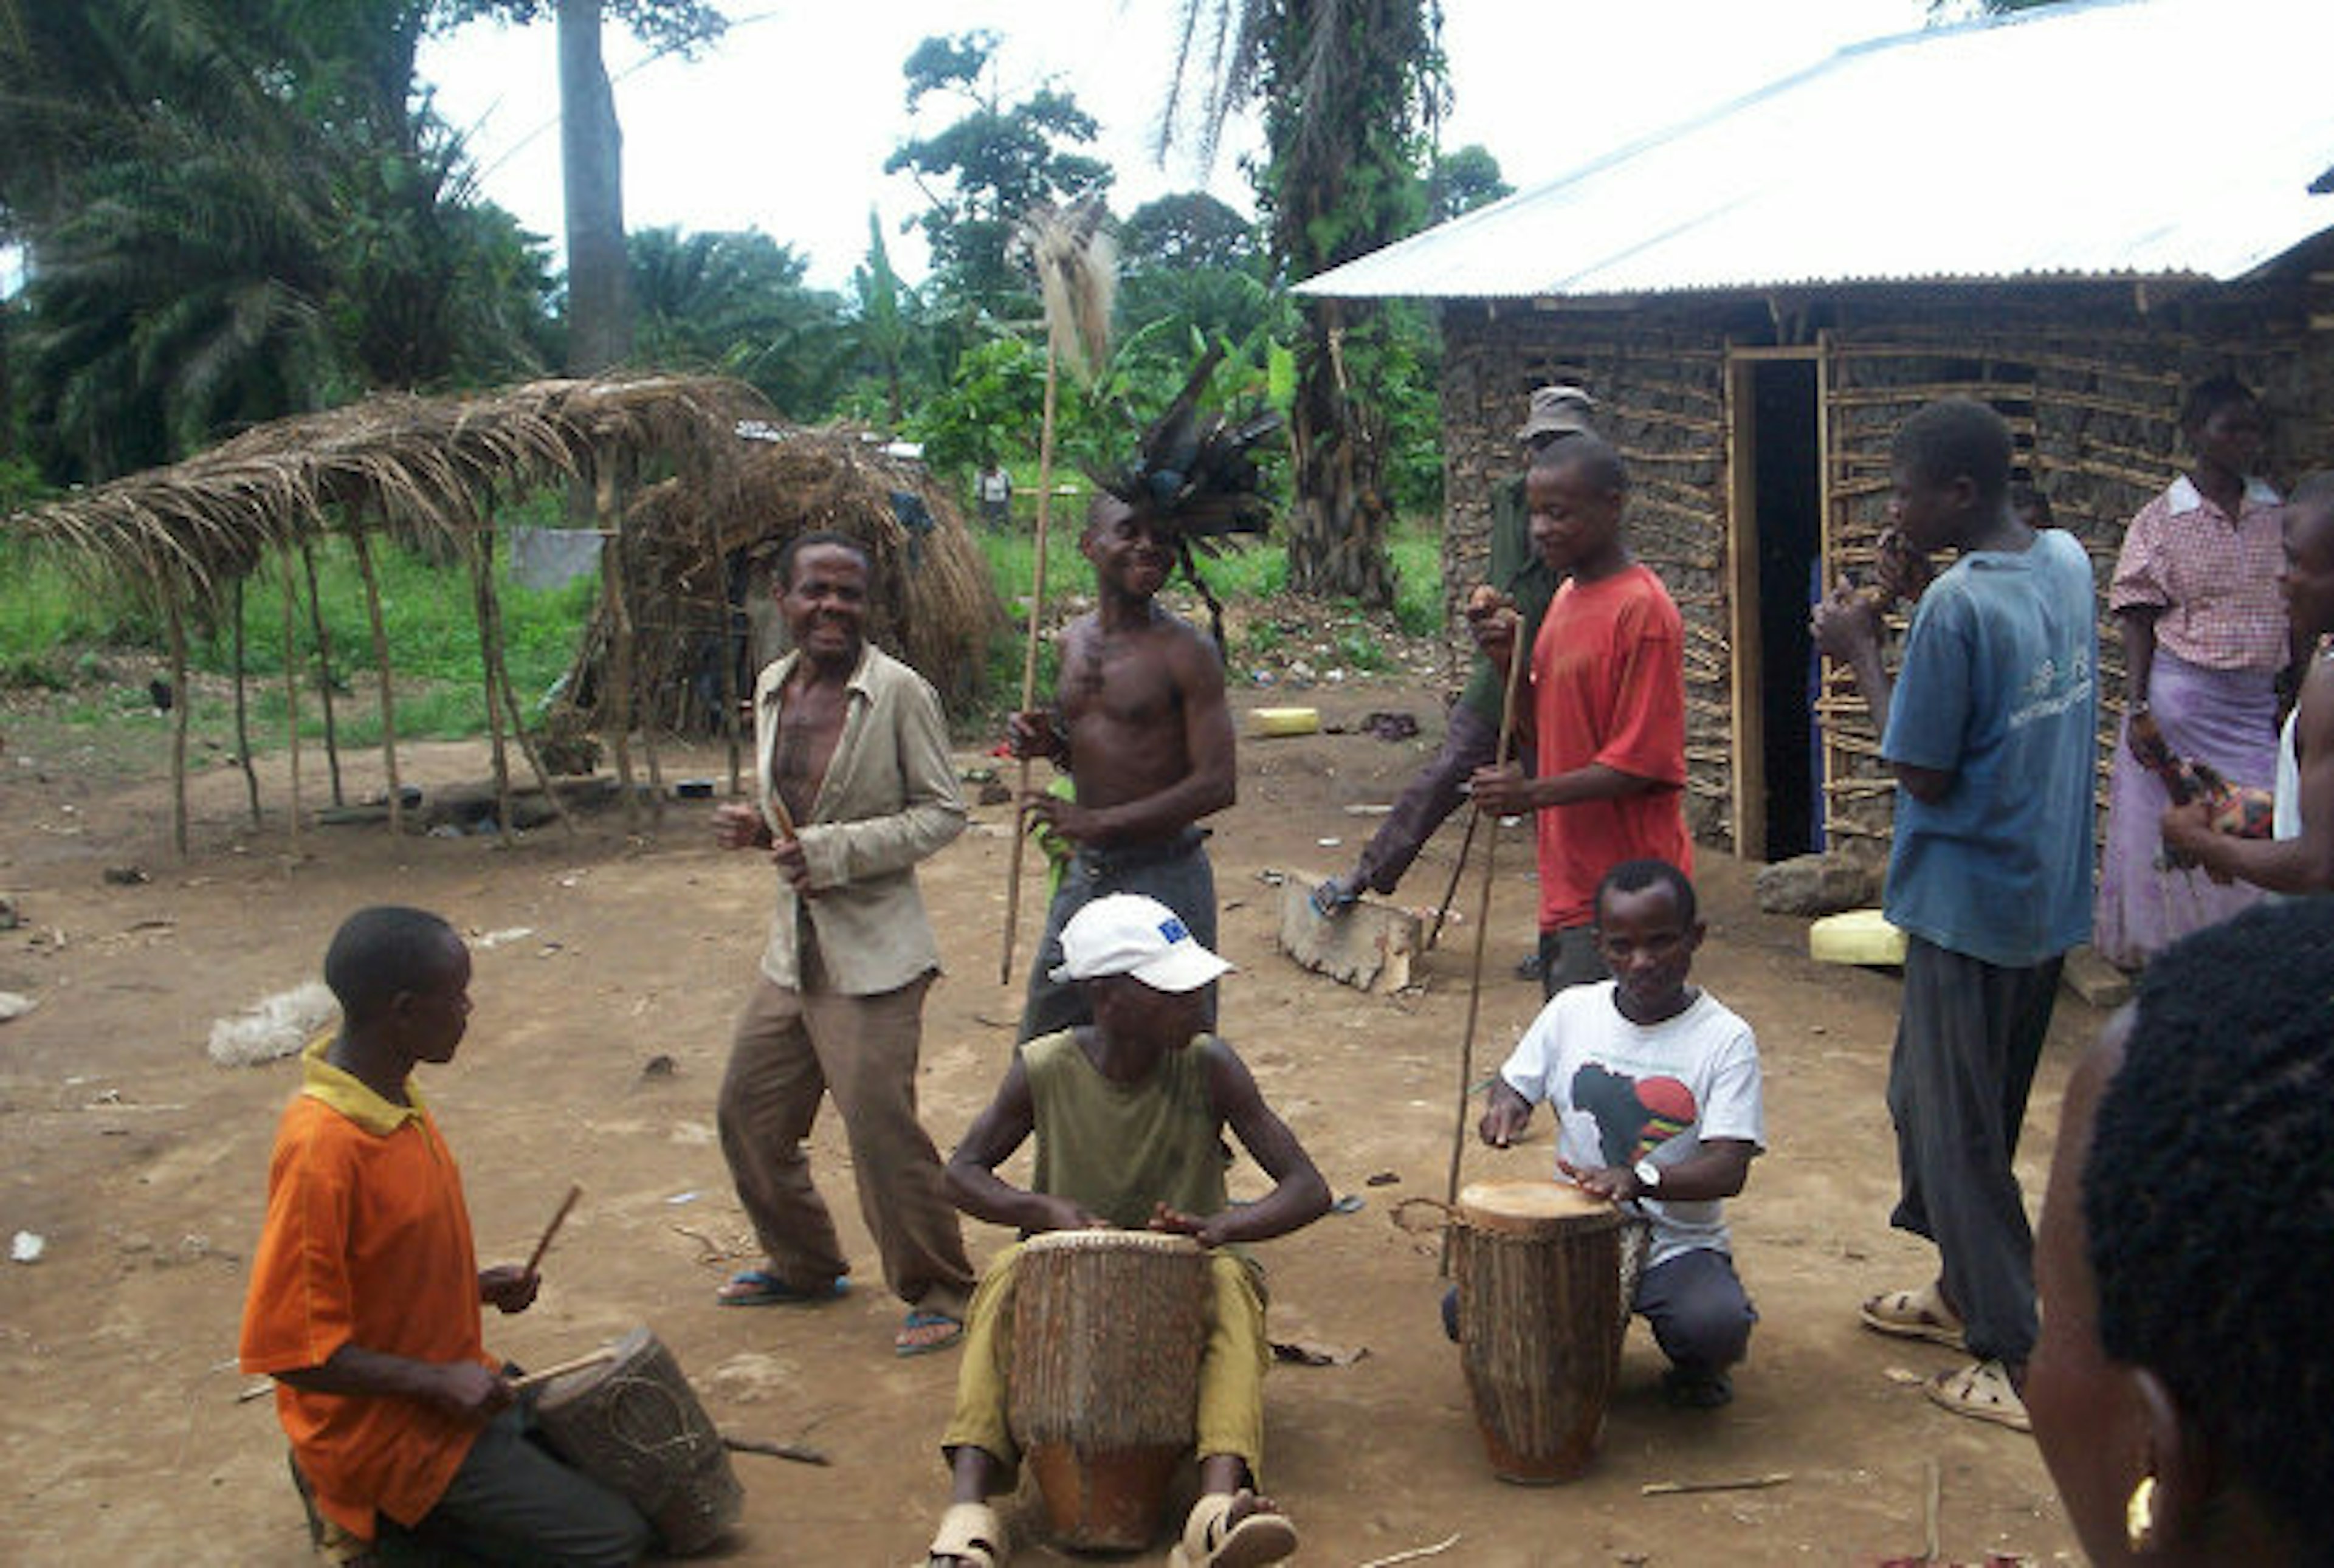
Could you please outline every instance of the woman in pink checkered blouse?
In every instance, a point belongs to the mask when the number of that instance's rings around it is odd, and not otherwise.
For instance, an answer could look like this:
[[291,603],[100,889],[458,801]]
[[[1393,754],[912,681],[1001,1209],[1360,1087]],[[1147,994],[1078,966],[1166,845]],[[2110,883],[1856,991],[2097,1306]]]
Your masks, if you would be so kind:
[[2170,803],[2165,785],[2139,755],[2157,742],[2179,756],[2208,764],[2233,785],[2268,787],[2273,783],[2277,734],[2276,674],[2291,657],[2287,620],[2275,582],[2281,563],[2281,497],[2252,471],[2264,443],[2263,413],[2254,394],[2232,377],[2220,375],[2192,388],[2181,422],[2194,460],[2128,527],[2110,590],[2109,607],[2122,628],[2127,712],[2113,765],[2107,843],[2096,911],[2094,946],[2114,963],[2135,969],[2177,938],[2232,916],[2261,897],[2256,890],[2216,884],[2198,871],[2165,864],[2157,824]]

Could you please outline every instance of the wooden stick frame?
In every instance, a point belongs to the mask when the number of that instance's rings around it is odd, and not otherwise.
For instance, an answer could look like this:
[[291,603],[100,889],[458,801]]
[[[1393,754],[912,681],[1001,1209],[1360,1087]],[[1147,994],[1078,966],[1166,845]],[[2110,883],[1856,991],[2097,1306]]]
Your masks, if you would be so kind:
[[[1042,626],[1052,486],[1059,353],[1055,335],[1049,332],[1042,419],[1038,495],[1035,530],[1032,581],[1021,694],[1021,712],[1035,708],[1037,659]],[[1032,760],[1025,755],[1018,762],[1013,815],[1014,830],[1009,862],[1007,909],[1004,920],[998,985],[1008,986],[1012,980],[1031,784]]]

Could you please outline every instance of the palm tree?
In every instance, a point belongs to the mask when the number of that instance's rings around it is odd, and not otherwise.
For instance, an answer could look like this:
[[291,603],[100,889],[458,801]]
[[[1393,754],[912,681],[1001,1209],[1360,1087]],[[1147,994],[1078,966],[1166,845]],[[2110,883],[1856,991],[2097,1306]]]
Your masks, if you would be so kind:
[[[1285,276],[1300,281],[1413,232],[1424,215],[1421,180],[1443,91],[1436,0],[1182,0],[1181,43],[1162,122],[1163,138],[1177,126],[1186,73],[1201,70],[1207,79],[1200,121],[1202,148],[1211,149],[1225,116],[1248,101],[1263,101],[1268,164],[1261,182],[1275,258]],[[1392,514],[1382,481],[1386,426],[1378,392],[1392,327],[1385,312],[1366,303],[1307,302],[1290,427],[1297,477],[1288,534],[1290,584],[1296,591],[1390,606],[1394,587],[1384,542]]]
[[753,384],[791,418],[805,421],[825,412],[847,360],[841,297],[805,287],[805,260],[760,231],[685,233],[665,226],[634,234],[628,241],[637,351],[647,364],[729,373]]

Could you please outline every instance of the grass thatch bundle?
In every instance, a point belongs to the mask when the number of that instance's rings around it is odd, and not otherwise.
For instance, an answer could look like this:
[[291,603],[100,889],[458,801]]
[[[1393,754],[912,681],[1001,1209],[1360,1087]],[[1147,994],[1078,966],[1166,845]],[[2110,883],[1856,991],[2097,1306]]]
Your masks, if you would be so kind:
[[[736,434],[712,495],[696,476],[680,476],[647,488],[624,518],[624,611],[633,629],[632,711],[637,720],[682,733],[718,733],[724,654],[732,661],[728,690],[748,695],[757,669],[785,646],[771,598],[777,556],[790,540],[815,530],[837,532],[863,544],[874,563],[868,633],[874,642],[917,668],[957,707],[976,692],[988,644],[1004,620],[982,557],[951,497],[919,463],[893,457],[854,428],[804,428],[756,420]],[[604,601],[584,637],[568,688],[575,703],[590,712],[600,709],[619,617]]]

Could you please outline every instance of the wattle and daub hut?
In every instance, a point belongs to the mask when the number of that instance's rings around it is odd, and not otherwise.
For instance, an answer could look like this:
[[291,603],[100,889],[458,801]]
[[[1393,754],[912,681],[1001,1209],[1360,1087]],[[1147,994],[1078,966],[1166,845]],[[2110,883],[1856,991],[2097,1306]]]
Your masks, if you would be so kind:
[[[10,528],[55,548],[96,584],[151,604],[168,631],[177,690],[187,691],[188,622],[227,611],[256,572],[278,566],[289,649],[304,573],[311,638],[328,669],[333,659],[314,596],[313,545],[328,534],[345,538],[367,590],[391,826],[401,826],[391,660],[371,548],[383,536],[466,565],[472,586],[503,832],[512,823],[507,744],[516,744],[555,807],[550,774],[584,731],[612,740],[628,810],[637,809],[629,737],[641,736],[653,781],[659,731],[728,735],[735,781],[744,694],[776,640],[753,632],[769,603],[770,566],[788,538],[827,528],[863,541],[878,566],[869,636],[932,675],[945,695],[968,696],[1001,615],[982,560],[950,498],[917,464],[891,455],[862,430],[789,428],[751,388],[721,378],[642,376],[537,382],[473,397],[378,396],[341,409],[270,422],[179,464],[95,486],[10,519]],[[497,500],[554,486],[580,486],[591,491],[603,591],[559,701],[533,725],[534,695],[515,692],[502,657],[494,515]],[[185,850],[188,701],[173,705],[174,832]],[[292,730],[290,824],[301,817],[297,663],[284,686]],[[260,808],[246,739],[241,746],[255,822]],[[332,752],[331,684],[321,687]]]
[[[1902,418],[1937,396],[1970,395],[1999,409],[2016,432],[2019,469],[2091,551],[2103,591],[2127,519],[2178,470],[2183,390],[2208,374],[2234,373],[2262,395],[2272,425],[2267,467],[2281,484],[2334,461],[2334,109],[2322,75],[2334,53],[2334,7],[2264,0],[2093,0],[1866,43],[1533,188],[1310,280],[1300,291],[1326,297],[1423,297],[1440,304],[1447,508],[1443,580],[1453,600],[1483,577],[1491,493],[1522,464],[1514,434],[1535,385],[1584,384],[1632,471],[1631,542],[1677,597],[1688,628],[1690,819],[1698,836],[1758,860],[1827,844],[1881,851],[1894,794],[1845,670],[1817,669],[1806,627],[1816,584],[1867,571],[1887,505],[1889,443]],[[2102,758],[2121,715],[2120,649],[2103,624]],[[2220,111],[2194,94],[2205,82],[2228,94]]]

